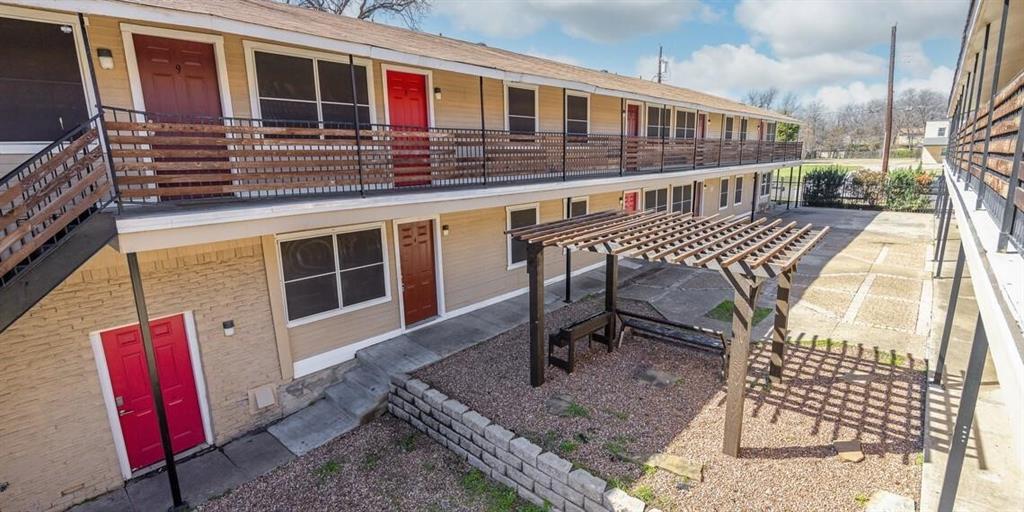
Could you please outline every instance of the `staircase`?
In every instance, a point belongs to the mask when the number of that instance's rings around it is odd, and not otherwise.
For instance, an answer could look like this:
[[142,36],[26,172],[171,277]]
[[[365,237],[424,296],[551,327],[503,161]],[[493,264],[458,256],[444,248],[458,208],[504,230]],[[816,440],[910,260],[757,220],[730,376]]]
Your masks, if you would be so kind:
[[9,326],[112,239],[115,233],[113,215],[104,211],[114,197],[101,141],[97,115],[66,133],[0,179],[0,333]]

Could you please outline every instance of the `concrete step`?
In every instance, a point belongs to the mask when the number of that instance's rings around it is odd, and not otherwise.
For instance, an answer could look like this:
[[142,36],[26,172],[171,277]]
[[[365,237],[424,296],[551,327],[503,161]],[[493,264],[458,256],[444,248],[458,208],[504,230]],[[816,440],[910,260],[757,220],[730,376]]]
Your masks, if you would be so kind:
[[389,390],[389,384],[390,378],[388,374],[381,370],[373,366],[360,363],[343,374],[343,380],[366,387],[374,394],[387,394]]
[[300,410],[268,428],[268,431],[295,455],[302,455],[355,428],[360,424],[357,418],[349,412],[339,408],[330,400],[319,400],[309,406]]
[[372,419],[383,407],[387,394],[387,390],[375,392],[368,388],[350,381],[344,380],[340,382],[330,386],[325,391],[325,395],[328,401],[332,402],[334,406],[350,414],[362,425]]

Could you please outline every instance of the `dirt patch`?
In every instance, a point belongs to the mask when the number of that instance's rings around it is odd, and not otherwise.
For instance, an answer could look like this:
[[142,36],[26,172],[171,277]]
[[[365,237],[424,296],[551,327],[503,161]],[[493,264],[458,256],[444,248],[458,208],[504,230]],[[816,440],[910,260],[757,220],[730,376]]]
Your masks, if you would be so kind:
[[407,424],[388,414],[283,466],[199,507],[204,512],[237,511],[286,511],[331,510],[352,512],[407,511],[443,512],[453,511],[464,512],[487,510],[506,512],[538,512],[537,508],[526,504],[517,498],[514,491],[489,481],[479,472],[453,454]]
[[[919,498],[923,373],[878,361],[873,351],[859,352],[857,347],[789,345],[784,383],[769,387],[763,378],[767,365],[766,346],[757,344],[752,351],[740,459],[721,454],[726,392],[719,376],[720,362],[717,356],[636,336],[627,339],[621,349],[609,355],[600,344],[585,353],[572,376],[549,366],[545,386],[529,387],[527,328],[523,326],[417,372],[418,377],[508,428],[539,443],[664,510],[859,510],[859,499],[880,489]],[[641,464],[646,454],[667,453],[704,467],[702,483]],[[549,332],[601,310],[597,301],[584,301],[549,314],[545,323]],[[855,464],[837,458],[833,441],[859,439],[866,459]],[[546,405],[553,400],[571,403],[557,409]],[[653,382],[652,374],[666,377]],[[647,309],[643,304],[624,307]]]

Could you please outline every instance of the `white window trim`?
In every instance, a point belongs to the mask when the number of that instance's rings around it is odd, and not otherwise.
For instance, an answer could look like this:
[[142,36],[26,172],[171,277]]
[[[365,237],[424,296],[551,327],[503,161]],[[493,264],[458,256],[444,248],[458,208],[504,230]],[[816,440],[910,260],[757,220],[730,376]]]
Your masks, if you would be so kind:
[[564,216],[565,220],[566,219],[570,218],[571,206],[574,203],[580,202],[584,202],[586,206],[584,215],[590,214],[589,201],[589,196],[581,196],[579,197],[574,197],[568,198],[565,202],[566,206]]
[[[693,206],[693,192],[697,182],[692,182],[690,183],[674,184],[669,187],[670,198],[669,199],[669,211],[672,211],[672,207],[675,202],[683,203],[688,200],[690,203],[690,207],[689,212],[681,212],[685,214],[686,213],[695,214]],[[679,201],[676,201],[675,193],[674,189],[678,186],[681,190],[680,194],[683,196]],[[688,185],[692,189],[689,198],[686,198],[685,189]]]
[[[408,328],[405,321],[404,298],[404,289],[402,285],[402,277],[399,229],[399,225],[426,220],[432,221],[432,231],[434,250],[435,289],[437,306],[437,318],[444,318],[447,314],[445,300],[443,262],[441,243],[441,236],[440,214],[430,215],[397,219],[392,220],[392,226],[395,256],[396,274],[398,286],[400,323],[402,332],[407,332]],[[417,325],[428,322],[433,319],[427,319]]]
[[539,133],[540,129],[539,87],[540,86],[526,83],[503,81],[504,131],[510,131],[509,116],[509,97],[508,92],[509,88],[514,88],[530,90],[534,91],[534,118],[535,124],[534,131]]
[[[697,112],[694,110],[675,108],[671,121],[670,138],[682,140],[695,140],[697,132]],[[677,131],[680,126],[679,121],[680,116],[684,116],[687,114],[694,114],[694,127],[692,128],[694,132],[693,137],[689,138],[681,138],[677,137]]]
[[587,111],[587,127],[586,131],[588,135],[591,131],[591,124],[592,114],[591,109],[592,103],[590,94],[585,92],[566,90],[566,97],[563,106],[564,119],[566,128],[570,120],[568,117],[568,97],[571,96],[581,97],[586,99]]
[[[51,12],[12,6],[0,5],[0,17],[60,25],[66,25],[71,27],[75,50],[86,106],[87,117],[91,117],[97,113],[95,93],[88,69],[87,59],[91,57],[86,54],[79,21],[76,15]],[[53,141],[0,141],[0,154],[34,154],[42,150]],[[68,131],[74,127],[67,127]]]
[[772,175],[772,171],[768,171],[761,174],[761,190],[759,194],[762,198],[770,196],[771,190],[771,182],[770,178]]
[[[258,51],[275,54],[304,58],[313,59],[314,84],[317,100],[318,117],[322,119],[322,105],[320,98],[318,68],[315,64],[315,60],[321,60],[348,65],[348,55],[308,50],[268,43],[244,40],[243,45],[246,67],[246,72],[252,117],[262,119],[262,113],[260,107],[254,53]],[[352,63],[366,67],[367,73],[367,100],[369,108],[370,124],[377,124],[376,115],[374,78],[372,60],[360,57],[354,57]]]
[[[511,229],[511,215],[513,212],[533,209],[536,213],[536,225],[542,222],[540,216],[540,202],[529,203],[506,207],[506,230]],[[510,235],[506,235],[506,256],[507,270],[512,270],[526,266],[528,260],[524,260],[520,262],[512,263],[511,257],[512,239]]]
[[[128,459],[126,445],[118,414],[110,375],[102,342],[102,333],[138,324],[138,321],[89,332],[89,339],[98,373],[100,388],[110,426],[119,467],[124,480],[129,480],[134,476]],[[198,401],[204,432],[205,443],[211,447],[214,443],[207,391],[202,365],[194,316],[192,310],[150,318],[151,322],[180,315],[184,317],[184,322],[192,372],[195,382]],[[137,471],[144,473],[152,471],[152,468],[144,468]],[[176,454],[176,458],[188,453],[188,451],[181,454]]]
[[[390,120],[390,111],[389,98],[387,94],[388,88],[388,83],[387,79],[388,71],[392,71],[422,75],[426,77],[426,88],[425,92],[426,96],[428,110],[427,114],[428,118],[428,127],[431,128],[435,127],[435,116],[433,76],[432,70],[391,64],[381,63],[382,86],[385,96],[384,106],[385,124],[392,124]],[[372,88],[373,86],[368,75],[368,88]],[[371,102],[371,111],[374,105]]]
[[[386,230],[384,221],[372,223],[292,233],[274,236],[277,251],[280,292],[283,299],[282,306],[287,328],[299,326],[381,304],[391,302],[391,278]],[[319,236],[341,234],[378,228],[380,234],[385,282],[385,296],[346,307],[342,305],[343,299],[341,294],[340,271],[336,268],[336,284],[338,293],[339,307],[335,309],[318,313],[293,320],[289,319],[285,280],[283,273],[283,258],[280,245],[283,241],[311,238]],[[335,242],[335,263],[337,266],[337,247]]]
[[644,115],[643,117],[644,121],[643,128],[643,136],[648,137],[648,130],[650,126],[647,121],[648,117],[648,109],[655,108],[663,111],[667,109],[669,112],[670,118],[669,127],[672,123],[671,118],[671,110],[669,105],[665,104],[653,103],[648,102],[643,104]]
[[646,192],[653,191],[666,190],[666,211],[670,211],[671,207],[671,186],[665,186],[663,187],[651,187],[643,188],[640,197],[641,206],[640,210],[647,210],[648,206],[646,203]]
[[[743,195],[744,191],[743,186],[745,181],[743,176],[737,176],[733,179],[735,184],[732,193],[734,200],[734,206],[742,205],[743,201]],[[741,196],[739,201],[735,201],[735,197],[737,193]]]
[[121,23],[120,27],[133,105],[135,110],[146,111],[145,102],[134,44],[133,35],[136,34],[211,44],[213,45],[222,117],[233,117],[233,112],[225,53],[223,37],[219,35],[193,32],[164,28]]
[[[719,202],[719,210],[724,210],[729,208],[729,177],[720,177]],[[722,203],[723,190],[725,193],[726,200],[724,206]]]

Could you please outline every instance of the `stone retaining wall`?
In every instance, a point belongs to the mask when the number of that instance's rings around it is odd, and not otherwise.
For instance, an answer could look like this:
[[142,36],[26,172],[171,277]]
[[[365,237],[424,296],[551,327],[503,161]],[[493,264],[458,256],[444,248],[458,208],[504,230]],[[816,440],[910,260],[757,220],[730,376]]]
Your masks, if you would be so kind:
[[[411,378],[407,374],[392,377],[387,409],[391,414],[409,423],[496,481],[513,489],[525,500],[540,506],[549,505],[552,510],[570,512],[645,512],[645,503],[617,488],[608,489],[607,482],[583,469],[573,469],[572,463],[550,452],[544,452],[541,448],[524,437],[520,437],[420,380]],[[646,512],[658,512],[652,508]]]

